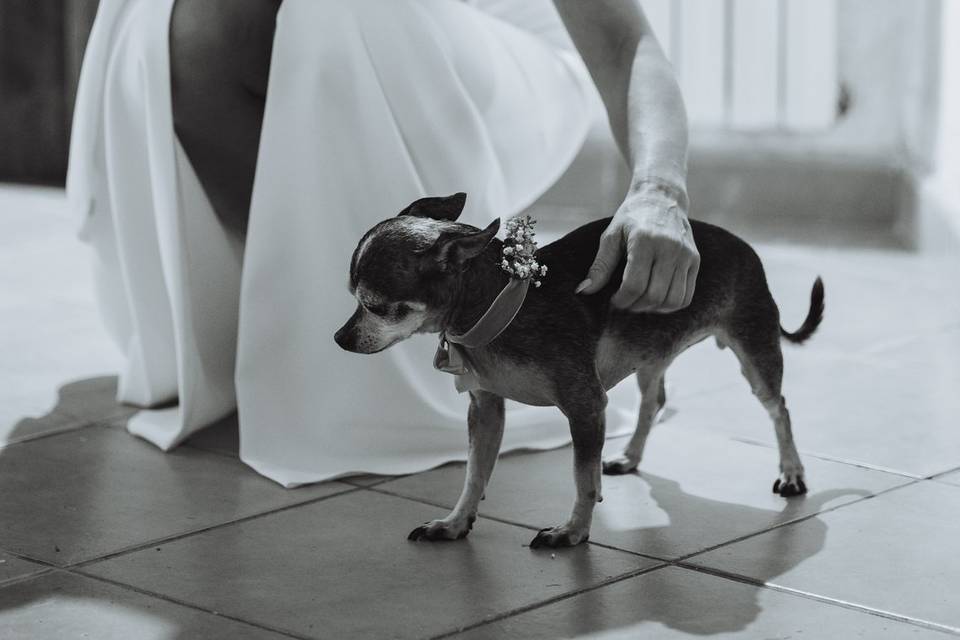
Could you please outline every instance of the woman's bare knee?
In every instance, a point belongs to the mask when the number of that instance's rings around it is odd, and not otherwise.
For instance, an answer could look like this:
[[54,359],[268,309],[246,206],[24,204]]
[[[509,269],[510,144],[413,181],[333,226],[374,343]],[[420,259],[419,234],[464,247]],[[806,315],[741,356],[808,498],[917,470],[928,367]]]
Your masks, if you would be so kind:
[[242,234],[245,229],[258,151],[276,15],[281,0],[176,0],[170,24],[170,65],[173,117],[176,132],[216,212],[229,227]]
[[175,101],[190,110],[190,101],[201,100],[213,90],[244,89],[262,98],[266,93],[276,16],[281,0],[176,0],[171,18],[169,39],[171,80]]

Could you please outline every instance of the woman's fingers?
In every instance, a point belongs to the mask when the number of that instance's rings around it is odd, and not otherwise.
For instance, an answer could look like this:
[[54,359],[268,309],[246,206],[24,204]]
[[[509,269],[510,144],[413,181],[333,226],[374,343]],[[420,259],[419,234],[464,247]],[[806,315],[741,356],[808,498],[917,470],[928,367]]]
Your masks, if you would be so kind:
[[650,312],[669,313],[687,307],[692,299],[699,267],[699,255],[689,253],[682,247],[678,247],[670,243],[656,243],[660,245],[655,253],[637,248],[628,249],[627,267],[624,272],[623,282],[620,289],[611,301],[615,306],[635,312]]
[[698,253],[693,258],[686,274],[685,283],[685,293],[681,307],[684,308],[691,304],[695,290],[697,277],[699,272],[700,258]]
[[668,313],[676,311],[682,308],[686,293],[687,270],[684,265],[677,264],[674,268],[671,282],[665,297],[662,302],[654,311],[662,313]]
[[638,250],[634,244],[627,248],[627,258],[621,286],[611,299],[611,304],[621,309],[632,309],[636,304],[647,292],[653,275],[654,259],[652,252]]
[[609,280],[613,272],[619,264],[623,253],[623,244],[621,232],[618,227],[604,232],[601,237],[598,252],[589,270],[586,278],[578,286],[574,293],[593,294],[603,288]]
[[654,312],[662,310],[667,299],[673,279],[676,264],[674,256],[659,256],[655,259],[647,288],[643,295],[638,298],[630,309],[635,312]]

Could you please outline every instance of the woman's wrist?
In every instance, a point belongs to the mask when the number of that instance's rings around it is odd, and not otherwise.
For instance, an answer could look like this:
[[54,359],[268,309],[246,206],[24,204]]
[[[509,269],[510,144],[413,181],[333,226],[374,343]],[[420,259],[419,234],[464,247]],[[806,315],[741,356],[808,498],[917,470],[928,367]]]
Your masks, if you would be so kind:
[[682,180],[671,180],[647,175],[642,177],[635,177],[632,181],[626,199],[660,205],[667,209],[672,208],[685,217],[689,207],[689,201],[685,186]]

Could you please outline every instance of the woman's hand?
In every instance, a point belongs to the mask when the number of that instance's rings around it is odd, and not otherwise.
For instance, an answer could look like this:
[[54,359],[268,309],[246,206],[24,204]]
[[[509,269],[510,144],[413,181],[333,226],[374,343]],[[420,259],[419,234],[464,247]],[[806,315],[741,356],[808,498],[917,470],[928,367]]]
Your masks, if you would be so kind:
[[594,293],[605,287],[626,253],[626,268],[620,288],[612,298],[613,305],[633,311],[671,312],[687,306],[692,300],[700,259],[686,215],[688,200],[685,192],[688,138],[686,114],[677,79],[637,0],[555,0],[556,6],[604,101],[612,132],[632,172],[632,188],[602,237],[599,251],[586,279],[576,290],[582,293]]
[[626,265],[620,287],[610,301],[619,308],[636,312],[672,312],[688,306],[692,300],[700,262],[700,258],[685,211],[686,194],[679,198],[663,193],[663,189],[654,187],[631,190],[601,237],[598,253],[585,279],[577,288],[577,293],[590,294],[597,292],[607,284],[626,253]]

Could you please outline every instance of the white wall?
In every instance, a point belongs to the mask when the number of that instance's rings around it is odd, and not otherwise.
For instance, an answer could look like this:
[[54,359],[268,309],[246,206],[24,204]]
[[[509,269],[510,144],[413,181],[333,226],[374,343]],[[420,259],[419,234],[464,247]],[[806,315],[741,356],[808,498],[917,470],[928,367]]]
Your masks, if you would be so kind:
[[935,171],[923,187],[920,200],[921,212],[921,239],[928,248],[960,251],[960,0],[945,0],[942,5],[939,116],[935,150]]
[[937,178],[943,181],[944,187],[952,188],[956,197],[960,200],[960,0],[948,0],[943,5],[942,26],[942,37],[940,123],[937,145]]
[[[935,118],[939,109],[941,8],[956,20],[960,0],[839,0],[836,5],[834,64],[828,77],[844,84],[851,98],[849,109],[830,126],[799,131],[781,126],[751,130],[717,117],[715,126],[695,126],[691,136],[689,189],[696,216],[736,228],[755,227],[754,222],[773,219],[778,230],[789,220],[802,229],[818,225],[831,230],[840,224],[861,235],[890,232],[895,242],[913,247],[918,238],[918,190],[935,163],[938,134]],[[615,210],[628,178],[605,123],[600,121],[579,159],[566,177],[543,200],[553,210],[564,208],[572,218]],[[683,36],[668,28],[679,6],[682,18],[694,4],[714,15],[728,3],[723,0],[642,0],[664,46],[684,66]],[[716,99],[718,86],[685,85],[685,97],[692,121],[707,110],[701,100]],[[956,60],[943,70],[955,82],[960,73]],[[737,0],[728,6],[749,8],[761,0]],[[722,76],[722,57],[706,58]],[[822,33],[802,41],[815,50]],[[960,113],[956,100],[943,110]],[[960,29],[943,40],[960,40]],[[960,143],[952,144],[953,152],[960,152]]]

